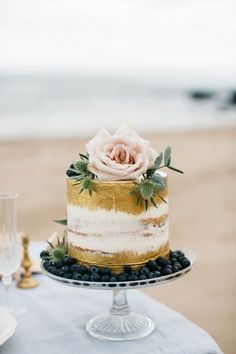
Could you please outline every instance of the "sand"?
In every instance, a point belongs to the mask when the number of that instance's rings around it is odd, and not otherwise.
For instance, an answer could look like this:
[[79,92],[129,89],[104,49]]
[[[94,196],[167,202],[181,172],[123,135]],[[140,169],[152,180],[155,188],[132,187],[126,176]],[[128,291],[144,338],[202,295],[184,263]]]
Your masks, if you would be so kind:
[[[178,311],[210,333],[226,353],[235,354],[236,305],[235,307],[236,289],[235,265],[236,261],[235,213],[236,199],[234,182],[235,178],[235,165],[236,129],[220,129],[215,130],[180,133],[157,134],[148,137],[152,142],[153,146],[159,151],[171,144],[173,151],[173,164],[186,172],[183,176],[173,172],[169,173],[171,232],[171,240],[177,244],[187,246],[194,250],[198,258],[197,263],[192,272],[175,282],[155,288],[151,288],[144,291],[158,300]],[[47,239],[50,234],[61,227],[54,224],[52,220],[66,217],[66,202],[65,171],[70,162],[78,157],[78,153],[83,151],[84,139],[58,139],[56,140],[44,140],[4,142],[0,143],[0,183],[2,192],[15,191],[19,193],[19,229],[28,232],[32,240],[41,239]]]

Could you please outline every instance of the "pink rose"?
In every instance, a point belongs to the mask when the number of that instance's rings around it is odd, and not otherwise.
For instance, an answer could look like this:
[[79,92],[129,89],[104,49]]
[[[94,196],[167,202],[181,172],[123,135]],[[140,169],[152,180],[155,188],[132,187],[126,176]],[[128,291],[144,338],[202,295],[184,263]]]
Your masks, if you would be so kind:
[[150,143],[139,136],[133,129],[125,127],[127,128],[121,128],[112,136],[107,130],[103,129],[92,139],[86,144],[86,148],[89,155],[89,162],[88,169],[95,174],[102,180],[131,180],[136,179],[142,175],[149,168],[154,164],[155,159],[158,155],[155,150],[150,147]]

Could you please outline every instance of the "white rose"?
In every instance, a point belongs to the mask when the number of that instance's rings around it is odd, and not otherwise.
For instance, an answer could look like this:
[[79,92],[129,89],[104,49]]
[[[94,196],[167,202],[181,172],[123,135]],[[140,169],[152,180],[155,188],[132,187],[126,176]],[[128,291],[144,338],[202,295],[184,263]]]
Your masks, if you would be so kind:
[[99,179],[104,180],[132,180],[136,179],[146,172],[146,170],[154,165],[155,159],[158,155],[155,150],[150,147],[150,143],[139,136],[135,131],[128,127],[124,127],[119,129],[113,136],[107,130],[103,129],[92,139],[86,144],[86,148],[89,155],[89,170],[98,176]]

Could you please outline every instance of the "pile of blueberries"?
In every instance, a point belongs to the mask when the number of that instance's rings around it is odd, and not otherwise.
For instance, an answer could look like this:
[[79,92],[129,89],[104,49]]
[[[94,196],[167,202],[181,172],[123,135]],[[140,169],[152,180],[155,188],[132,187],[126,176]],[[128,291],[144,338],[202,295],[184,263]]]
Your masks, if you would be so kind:
[[163,276],[170,275],[190,266],[190,262],[183,252],[179,250],[175,251],[170,251],[170,255],[169,259],[163,257],[159,257],[155,260],[149,260],[143,267],[138,270],[132,269],[131,265],[124,265],[122,273],[116,274],[113,273],[110,268],[93,266],[89,267],[81,264],[77,264],[76,260],[67,256],[66,255],[62,261],[56,262],[45,260],[48,256],[48,251],[42,251],[40,255],[44,261],[43,265],[46,270],[54,275],[68,279],[71,279],[79,281],[104,282],[118,282],[133,281],[157,278]]

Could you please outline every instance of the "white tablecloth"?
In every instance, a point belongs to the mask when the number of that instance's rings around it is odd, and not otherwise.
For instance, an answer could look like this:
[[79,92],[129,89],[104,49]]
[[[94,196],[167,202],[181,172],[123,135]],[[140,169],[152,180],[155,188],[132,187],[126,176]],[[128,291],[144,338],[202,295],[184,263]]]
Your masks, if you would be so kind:
[[[65,286],[55,282],[43,275],[38,275],[37,278],[40,283],[38,288],[27,290],[13,289],[15,306],[23,306],[28,309],[27,314],[18,319],[18,325],[14,336],[0,347],[0,354],[115,354],[119,353],[138,354],[209,354],[222,353],[213,339],[204,331],[178,313],[161,304],[142,293],[136,290],[128,290],[128,297],[129,303],[134,311],[147,313],[156,323],[156,327],[153,333],[146,338],[135,342],[103,342],[89,336],[85,330],[85,322],[94,315],[109,309],[112,299],[112,291],[80,289]],[[1,283],[0,288],[0,304],[3,292]]]

